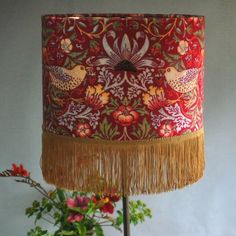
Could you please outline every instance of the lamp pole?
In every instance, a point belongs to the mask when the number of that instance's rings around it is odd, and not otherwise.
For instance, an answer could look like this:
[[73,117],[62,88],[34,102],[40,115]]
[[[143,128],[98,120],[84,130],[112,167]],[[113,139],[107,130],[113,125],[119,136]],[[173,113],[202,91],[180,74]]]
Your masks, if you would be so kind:
[[129,200],[127,196],[125,196],[127,197],[123,196],[123,218],[124,232],[124,236],[130,236],[130,225],[129,210]]

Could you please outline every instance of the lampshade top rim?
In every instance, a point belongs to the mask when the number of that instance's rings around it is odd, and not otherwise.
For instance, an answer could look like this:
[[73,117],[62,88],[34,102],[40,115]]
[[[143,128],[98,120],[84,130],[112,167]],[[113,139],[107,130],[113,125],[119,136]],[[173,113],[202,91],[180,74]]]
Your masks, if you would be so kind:
[[119,19],[136,18],[140,19],[147,18],[194,18],[192,17],[201,18],[205,18],[205,16],[201,15],[181,14],[176,14],[172,13],[168,14],[162,14],[144,13],[71,13],[67,14],[48,14],[42,15],[42,18],[72,18],[76,19],[83,18],[110,18]]

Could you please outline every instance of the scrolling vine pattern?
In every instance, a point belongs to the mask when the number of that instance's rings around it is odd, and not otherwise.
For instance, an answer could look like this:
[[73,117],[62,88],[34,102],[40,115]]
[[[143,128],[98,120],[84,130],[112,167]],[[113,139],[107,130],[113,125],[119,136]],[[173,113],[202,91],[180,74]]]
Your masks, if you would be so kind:
[[[203,126],[202,115],[204,64],[204,17],[133,17],[122,18],[116,17],[46,16],[42,18],[43,30],[43,62],[44,66],[43,81],[44,103],[44,121],[43,126],[45,130],[57,134],[67,135],[80,138],[90,138],[114,140],[130,140],[168,137],[196,131]],[[78,84],[75,89],[64,89],[57,87],[57,83],[52,83],[52,79],[60,81],[65,77]]]

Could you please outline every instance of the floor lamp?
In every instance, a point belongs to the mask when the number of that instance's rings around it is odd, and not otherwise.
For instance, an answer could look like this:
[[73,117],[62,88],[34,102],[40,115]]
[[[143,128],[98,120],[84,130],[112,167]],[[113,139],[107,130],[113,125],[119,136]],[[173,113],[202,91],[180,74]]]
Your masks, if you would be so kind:
[[205,20],[204,16],[199,16],[175,14],[102,14],[90,13],[88,14],[69,14],[47,15],[42,16],[43,109],[42,164],[43,175],[46,181],[59,187],[73,190],[109,194],[119,194],[123,196],[124,216],[124,231],[126,236],[130,236],[128,206],[128,196],[143,194],[151,194],[178,189],[193,183],[203,176],[204,166],[203,90],[204,68],[204,34]]

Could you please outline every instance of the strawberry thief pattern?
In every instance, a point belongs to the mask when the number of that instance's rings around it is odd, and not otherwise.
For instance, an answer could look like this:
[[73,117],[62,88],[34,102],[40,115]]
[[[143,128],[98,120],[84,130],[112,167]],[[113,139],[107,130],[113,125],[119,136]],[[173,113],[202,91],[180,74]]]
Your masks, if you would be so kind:
[[101,191],[109,193],[114,192],[129,195],[143,193],[155,193],[180,188],[197,181],[203,175],[204,163],[203,97],[204,67],[204,36],[205,18],[201,16],[182,15],[138,14],[73,14],[69,15],[46,15],[42,17],[42,52],[43,74],[43,144],[42,163],[44,178],[49,182],[64,188],[84,190]]

